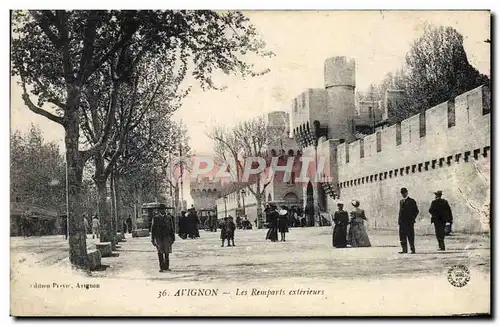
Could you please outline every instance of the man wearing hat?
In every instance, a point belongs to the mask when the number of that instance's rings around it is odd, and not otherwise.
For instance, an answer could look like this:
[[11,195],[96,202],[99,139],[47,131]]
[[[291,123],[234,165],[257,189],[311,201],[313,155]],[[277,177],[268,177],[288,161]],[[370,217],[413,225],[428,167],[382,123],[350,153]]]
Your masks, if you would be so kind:
[[438,242],[439,250],[444,252],[445,248],[444,240],[445,236],[445,227],[447,223],[453,223],[453,218],[451,208],[446,200],[442,198],[442,191],[438,190],[439,191],[434,192],[435,198],[432,202],[429,211],[431,215],[431,224],[434,224],[436,237]]
[[415,252],[415,246],[414,241],[415,237],[414,230],[414,226],[416,218],[419,212],[416,201],[408,196],[408,190],[402,187],[400,191],[403,198],[400,201],[400,206],[398,222],[399,228],[399,233],[400,241],[402,248],[401,254],[408,253],[408,242],[410,245],[411,253],[414,254]]
[[153,213],[151,228],[151,241],[153,245],[157,250],[159,264],[160,268],[159,272],[170,271],[169,264],[169,254],[172,253],[172,246],[175,241],[175,233],[174,218],[170,213],[166,214],[163,210],[158,210]]

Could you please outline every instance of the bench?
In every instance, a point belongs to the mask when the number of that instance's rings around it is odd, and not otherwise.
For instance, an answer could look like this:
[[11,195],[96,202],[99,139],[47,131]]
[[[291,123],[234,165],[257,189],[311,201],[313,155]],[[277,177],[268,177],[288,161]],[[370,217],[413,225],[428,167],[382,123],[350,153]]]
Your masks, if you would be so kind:
[[99,267],[101,266],[101,252],[98,250],[92,250],[87,252],[87,255],[89,263],[89,267],[91,271],[95,270]]
[[101,255],[101,257],[110,257],[112,254],[112,246],[111,242],[100,242],[102,243],[97,243],[96,246],[97,250],[100,251]]
[[150,235],[149,230],[147,229],[137,229],[132,231],[132,237],[146,237]]

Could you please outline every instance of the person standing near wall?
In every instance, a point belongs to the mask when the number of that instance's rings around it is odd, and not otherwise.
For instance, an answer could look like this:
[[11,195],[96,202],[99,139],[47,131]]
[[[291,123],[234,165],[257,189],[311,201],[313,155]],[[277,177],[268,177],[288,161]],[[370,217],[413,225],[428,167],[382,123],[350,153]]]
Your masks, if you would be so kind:
[[439,190],[434,193],[435,195],[435,200],[432,201],[429,211],[431,215],[431,224],[434,224],[436,237],[438,242],[439,250],[444,252],[445,248],[444,240],[445,236],[445,227],[448,223],[451,225],[453,218],[451,208],[446,200],[442,198],[442,191]]
[[84,215],[84,223],[86,237],[91,231],[91,229],[90,224],[86,215]]
[[401,188],[401,194],[403,198],[400,201],[400,206],[398,222],[399,226],[399,233],[400,241],[402,248],[401,254],[408,253],[408,242],[410,245],[411,253],[414,254],[415,252],[415,245],[414,241],[415,237],[414,230],[414,226],[416,218],[419,212],[416,201],[408,196],[408,190],[405,188]]
[[315,209],[313,204],[311,203],[307,203],[305,209],[305,214],[307,218],[307,226],[314,226],[315,220]]
[[333,247],[338,248],[343,248],[347,247],[347,228],[349,224],[349,217],[347,212],[343,210],[344,204],[341,202],[337,203],[338,209],[334,214],[333,222],[334,228],[332,237],[332,241]]
[[92,239],[95,239],[96,236],[99,240],[99,235],[100,223],[98,218],[95,214],[92,220]]
[[126,221],[128,232],[129,233],[133,232],[132,231],[132,220],[130,215],[129,215]]

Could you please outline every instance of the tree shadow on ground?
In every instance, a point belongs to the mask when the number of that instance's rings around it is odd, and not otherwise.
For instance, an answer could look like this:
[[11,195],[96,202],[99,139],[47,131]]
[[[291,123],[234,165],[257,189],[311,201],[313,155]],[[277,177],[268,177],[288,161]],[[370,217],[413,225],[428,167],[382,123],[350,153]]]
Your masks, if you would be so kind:
[[432,255],[453,254],[460,253],[460,251],[452,250],[446,250],[448,251],[444,251],[426,252],[418,252],[415,254],[420,255]]
[[106,271],[106,269],[110,267],[110,265],[106,265],[102,264],[101,265],[96,268],[97,269],[91,270],[94,272]]

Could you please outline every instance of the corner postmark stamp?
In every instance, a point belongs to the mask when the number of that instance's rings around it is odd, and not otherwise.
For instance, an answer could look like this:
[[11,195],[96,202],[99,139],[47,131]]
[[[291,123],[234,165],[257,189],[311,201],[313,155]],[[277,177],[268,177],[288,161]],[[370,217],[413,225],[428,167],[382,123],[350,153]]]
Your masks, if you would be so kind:
[[470,279],[470,272],[468,268],[464,265],[455,265],[451,267],[450,267],[447,274],[447,278],[450,284],[456,287],[463,287],[469,283]]

